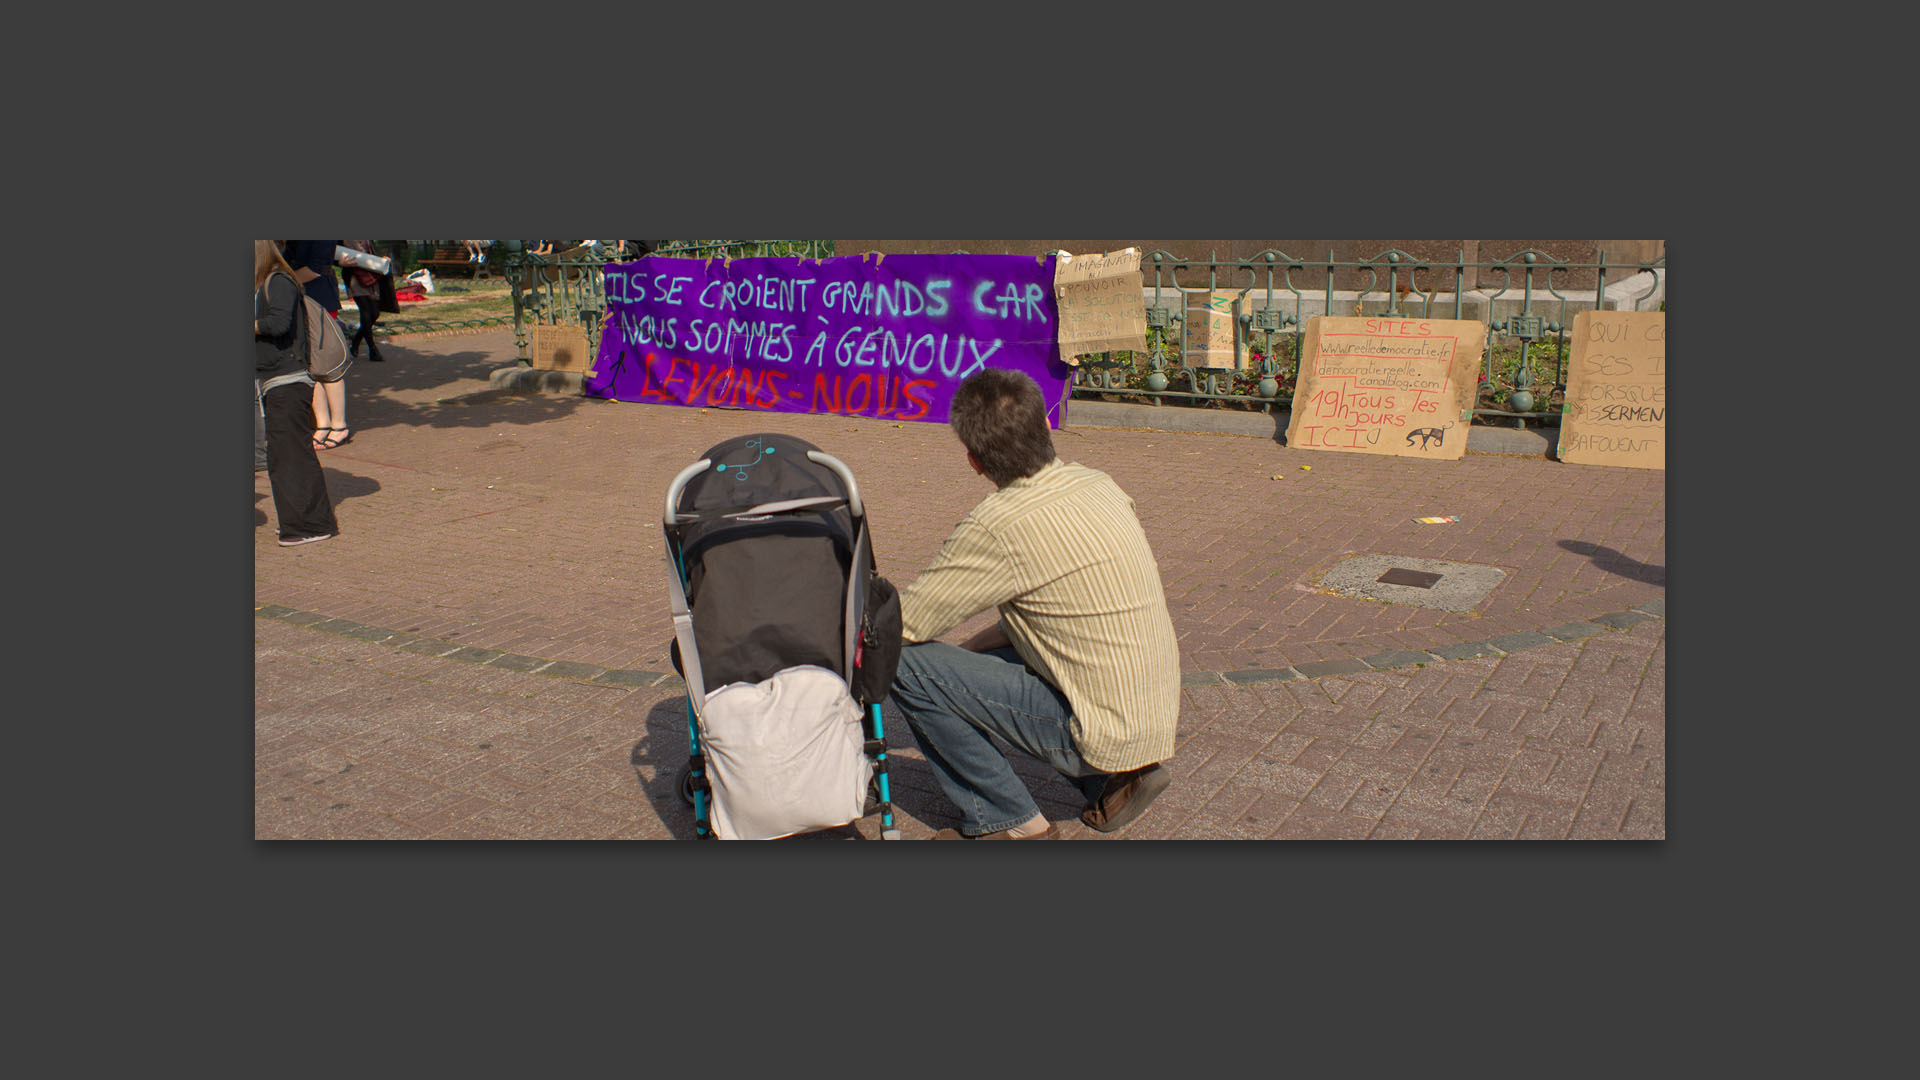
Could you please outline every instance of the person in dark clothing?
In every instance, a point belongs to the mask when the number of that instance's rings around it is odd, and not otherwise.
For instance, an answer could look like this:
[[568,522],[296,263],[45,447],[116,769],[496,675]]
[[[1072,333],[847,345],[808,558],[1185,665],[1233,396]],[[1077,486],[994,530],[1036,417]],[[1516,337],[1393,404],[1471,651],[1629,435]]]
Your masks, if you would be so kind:
[[332,267],[337,264],[336,249],[341,243],[336,240],[287,240],[282,242],[284,260],[292,268],[295,279],[310,297],[331,313],[337,314],[341,306],[339,293],[332,275]]
[[[289,240],[285,242],[285,260],[292,268],[296,282],[337,321],[340,305],[339,288],[330,268],[338,263],[336,255],[338,240]],[[313,446],[317,450],[329,450],[351,441],[352,433],[346,421],[344,377],[313,386],[312,401],[316,435]]]
[[[349,341],[349,355],[357,356],[361,341],[365,340],[371,362],[383,362],[384,358],[379,352],[372,329],[380,314],[381,275],[361,267],[342,265],[341,272],[348,294],[358,309],[360,320],[358,329]],[[371,242],[364,240],[346,241],[345,246],[371,254],[373,250]]]
[[334,248],[340,247],[340,240],[282,240],[284,256],[287,265],[294,268],[294,278],[315,302],[332,313],[340,314],[340,288],[334,287]]
[[339,530],[313,443],[315,386],[307,367],[306,313],[294,272],[271,240],[256,240],[254,282],[256,383],[266,437],[267,471],[279,525],[279,544],[293,546],[332,538]]

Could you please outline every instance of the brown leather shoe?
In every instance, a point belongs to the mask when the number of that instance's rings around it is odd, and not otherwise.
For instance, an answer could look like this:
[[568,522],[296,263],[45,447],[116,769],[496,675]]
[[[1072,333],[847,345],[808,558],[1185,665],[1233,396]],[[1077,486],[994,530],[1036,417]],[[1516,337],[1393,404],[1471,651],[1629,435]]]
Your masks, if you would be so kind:
[[1013,836],[1010,829],[976,836],[969,836],[961,833],[954,829],[943,829],[933,834],[929,839],[936,840],[1050,840],[1057,839],[1057,831],[1050,821],[1046,830],[1039,834],[1031,836]]
[[1162,764],[1157,763],[1142,768],[1109,776],[1100,796],[1081,814],[1081,820],[1089,827],[1101,832],[1113,832],[1123,828],[1144,813],[1153,800],[1170,784],[1171,774]]

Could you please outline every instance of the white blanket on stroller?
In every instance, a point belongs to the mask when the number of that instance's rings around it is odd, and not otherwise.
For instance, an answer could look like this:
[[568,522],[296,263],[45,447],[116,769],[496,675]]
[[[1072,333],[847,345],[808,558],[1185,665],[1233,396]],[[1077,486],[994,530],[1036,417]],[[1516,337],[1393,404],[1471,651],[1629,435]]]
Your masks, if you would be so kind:
[[719,839],[771,839],[809,830],[843,825],[860,818],[873,763],[865,753],[861,710],[839,675],[812,665],[787,668],[759,683],[732,683],[706,695],[701,733],[712,797],[710,823]]

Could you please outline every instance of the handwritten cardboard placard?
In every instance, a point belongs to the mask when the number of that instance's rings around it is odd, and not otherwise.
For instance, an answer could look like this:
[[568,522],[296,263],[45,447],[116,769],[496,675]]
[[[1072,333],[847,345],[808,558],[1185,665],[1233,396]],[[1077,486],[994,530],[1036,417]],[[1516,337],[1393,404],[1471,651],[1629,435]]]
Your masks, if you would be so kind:
[[1309,321],[1302,344],[1302,359],[1287,436],[1288,446],[1437,459],[1460,459],[1466,450],[1468,421],[1486,336],[1486,324],[1471,320],[1318,316]]
[[1130,248],[1113,253],[1073,255],[1065,253],[1057,255],[1054,280],[1058,310],[1058,337],[1061,359],[1076,365],[1078,356],[1114,350],[1145,351],[1145,309],[1141,288],[1139,250]]
[[1573,340],[1557,455],[1564,462],[1656,469],[1664,469],[1666,395],[1664,346],[1665,312],[1591,311],[1576,312],[1572,328]]
[[1193,367],[1239,369],[1242,365],[1236,346],[1234,308],[1235,293],[1214,290],[1188,293],[1185,314],[1186,338],[1186,363]]
[[536,324],[531,329],[531,366],[536,369],[586,372],[589,360],[589,342],[585,329],[577,325]]

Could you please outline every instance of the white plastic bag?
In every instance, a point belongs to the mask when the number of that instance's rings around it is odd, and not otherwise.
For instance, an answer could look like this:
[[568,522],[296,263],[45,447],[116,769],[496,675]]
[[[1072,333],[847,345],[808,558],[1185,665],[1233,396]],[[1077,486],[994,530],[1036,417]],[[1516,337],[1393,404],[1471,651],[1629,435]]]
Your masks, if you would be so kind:
[[433,278],[430,270],[423,268],[405,276],[406,281],[415,282],[421,285],[424,292],[430,295],[434,292]]

